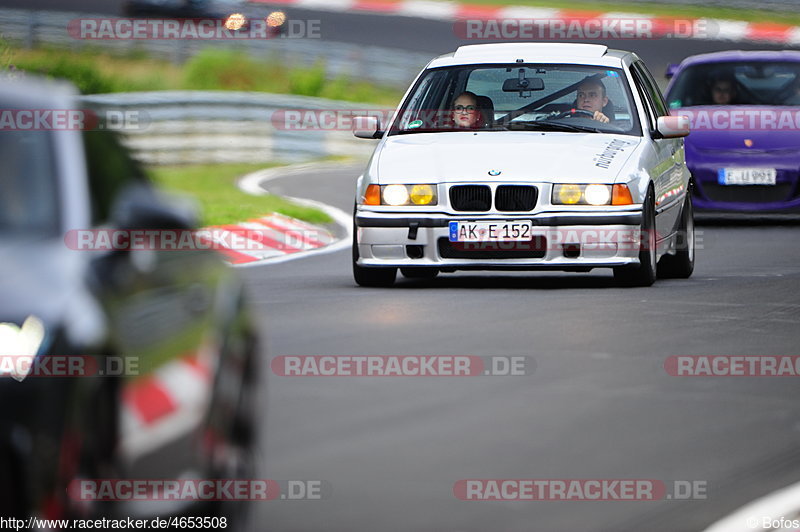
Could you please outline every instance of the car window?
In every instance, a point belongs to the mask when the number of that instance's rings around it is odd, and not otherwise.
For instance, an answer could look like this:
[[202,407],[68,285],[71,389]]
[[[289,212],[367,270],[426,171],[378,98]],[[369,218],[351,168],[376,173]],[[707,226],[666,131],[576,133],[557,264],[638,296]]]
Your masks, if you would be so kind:
[[109,131],[88,131],[83,134],[85,148],[93,217],[93,224],[100,224],[108,221],[113,203],[119,192],[127,186],[139,182],[146,181],[145,175],[139,164],[133,160],[126,148],[122,146],[117,135]]
[[[550,125],[565,130],[586,128],[603,132],[641,135],[641,130],[623,70],[596,66],[550,64],[517,64],[471,65],[433,69],[424,73],[406,99],[390,131],[390,135],[412,133],[463,130],[463,125],[458,123],[456,98],[467,97],[462,103],[462,112],[475,113],[475,120],[468,122],[470,129],[483,129],[489,131],[501,131],[533,125],[538,126]],[[578,104],[578,91],[595,96],[596,105]],[[601,122],[593,117],[594,111],[599,111],[609,119]]]
[[[800,105],[800,63],[795,62],[740,61],[695,65],[679,70],[668,91],[667,101],[670,108],[676,108],[705,105],[768,105],[773,106]],[[722,88],[730,93],[728,97],[715,96],[714,90]]]
[[651,74],[647,69],[643,62],[637,61],[633,66],[650,98],[650,101],[657,116],[668,116],[669,112],[661,92]]
[[636,69],[632,67],[631,72],[634,79],[634,83],[641,99],[644,104],[649,123],[648,126],[651,133],[656,130],[656,118],[658,114],[652,101],[652,97],[650,93],[647,89],[646,85],[641,73]]
[[2,174],[0,178],[0,235],[17,234],[52,236],[58,233],[59,227],[58,181],[54,161],[52,132],[44,131],[5,131],[0,134],[0,161],[2,161]]

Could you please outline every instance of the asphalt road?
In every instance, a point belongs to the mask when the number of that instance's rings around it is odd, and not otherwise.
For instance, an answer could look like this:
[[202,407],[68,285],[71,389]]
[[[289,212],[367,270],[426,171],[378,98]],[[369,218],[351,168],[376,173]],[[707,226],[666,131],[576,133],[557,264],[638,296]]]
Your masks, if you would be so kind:
[[[636,531],[697,532],[740,505],[800,479],[800,388],[794,378],[689,378],[668,376],[662,365],[671,355],[797,355],[800,273],[797,226],[716,225],[700,227],[696,274],[689,280],[658,281],[652,288],[615,288],[608,269],[587,274],[466,272],[444,275],[432,281],[401,280],[393,289],[355,288],[347,251],[282,264],[242,270],[264,318],[270,355],[523,355],[536,365],[533,376],[449,378],[285,377],[269,374],[263,426],[265,475],[273,479],[322,479],[331,485],[333,497],[320,501],[277,501],[252,506],[257,516],[253,530],[296,531]],[[643,502],[481,502],[456,500],[452,491],[455,481],[468,478],[633,479],[685,480],[707,482],[707,500]],[[349,212],[352,208],[352,190],[359,166],[268,182],[269,191],[325,201]]]

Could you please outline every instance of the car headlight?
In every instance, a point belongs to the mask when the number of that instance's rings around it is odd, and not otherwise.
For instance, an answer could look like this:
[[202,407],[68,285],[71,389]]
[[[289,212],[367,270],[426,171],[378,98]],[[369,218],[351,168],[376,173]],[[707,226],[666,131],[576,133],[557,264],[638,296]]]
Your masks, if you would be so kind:
[[633,203],[631,195],[627,185],[621,184],[614,185],[598,184],[556,184],[553,188],[551,202],[555,205],[578,205],[576,204],[597,206],[608,205],[628,205]]
[[437,205],[438,200],[436,192],[436,186],[431,184],[415,184],[405,185],[401,184],[381,185],[373,184],[368,186],[364,199],[365,205],[387,205],[394,206],[417,205]]
[[0,323],[0,377],[9,376],[18,381],[23,381],[31,370],[33,361],[37,355],[41,353],[46,337],[46,331],[43,322],[35,316],[31,315],[26,318],[21,328],[14,323]]
[[285,13],[281,11],[274,11],[268,15],[265,19],[269,27],[274,28],[278,28],[285,24],[287,18]]
[[243,14],[239,13],[233,13],[227,17],[225,21],[225,25],[226,29],[233,31],[237,31],[243,29],[247,22],[247,18]]

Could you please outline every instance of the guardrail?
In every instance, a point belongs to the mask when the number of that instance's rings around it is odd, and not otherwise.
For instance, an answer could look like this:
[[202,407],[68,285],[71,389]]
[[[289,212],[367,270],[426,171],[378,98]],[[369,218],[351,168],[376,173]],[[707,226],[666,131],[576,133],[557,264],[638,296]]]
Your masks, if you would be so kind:
[[357,139],[348,130],[289,130],[277,127],[272,122],[273,114],[278,111],[367,110],[378,108],[371,106],[307,97],[240,92],[165,91],[160,92],[124,93],[82,96],[82,105],[99,110],[113,110],[117,116],[135,111],[136,123],[116,125],[125,134],[125,142],[143,162],[150,164],[183,164],[229,162],[300,162],[336,155],[367,156],[374,148],[374,142]]
[[205,47],[229,47],[283,64],[309,67],[322,60],[329,78],[344,76],[405,88],[431,58],[431,54],[409,52],[374,46],[366,46],[313,39],[293,38],[282,38],[215,41],[192,39],[160,40],[82,40],[71,37],[68,32],[69,21],[81,18],[108,18],[107,15],[67,12],[53,12],[12,9],[0,9],[0,35],[29,47],[42,43],[78,50],[84,47],[101,48],[121,53],[143,51],[156,57],[182,63]]

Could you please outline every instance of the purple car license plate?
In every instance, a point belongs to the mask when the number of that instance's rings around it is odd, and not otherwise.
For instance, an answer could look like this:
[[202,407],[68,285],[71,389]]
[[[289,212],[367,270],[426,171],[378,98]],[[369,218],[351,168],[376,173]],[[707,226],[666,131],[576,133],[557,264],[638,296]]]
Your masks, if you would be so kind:
[[718,182],[722,185],[775,185],[777,172],[775,168],[724,168],[718,170]]

